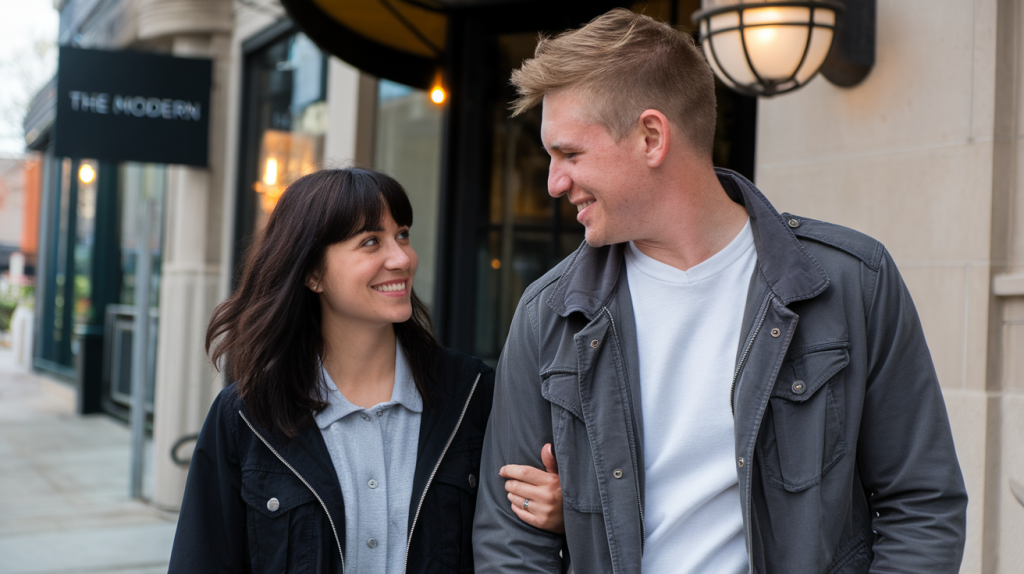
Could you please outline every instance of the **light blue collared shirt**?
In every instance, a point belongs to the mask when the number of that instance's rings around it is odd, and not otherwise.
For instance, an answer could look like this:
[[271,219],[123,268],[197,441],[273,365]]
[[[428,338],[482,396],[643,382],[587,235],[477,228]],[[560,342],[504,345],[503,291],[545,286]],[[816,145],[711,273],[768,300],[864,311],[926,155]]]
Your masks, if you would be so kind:
[[410,501],[417,455],[419,429],[423,403],[400,345],[397,345],[394,387],[390,401],[365,409],[352,404],[339,391],[325,369],[321,369],[327,389],[329,406],[314,417],[326,443],[339,480],[345,504],[345,568],[352,572],[399,573],[404,570]]

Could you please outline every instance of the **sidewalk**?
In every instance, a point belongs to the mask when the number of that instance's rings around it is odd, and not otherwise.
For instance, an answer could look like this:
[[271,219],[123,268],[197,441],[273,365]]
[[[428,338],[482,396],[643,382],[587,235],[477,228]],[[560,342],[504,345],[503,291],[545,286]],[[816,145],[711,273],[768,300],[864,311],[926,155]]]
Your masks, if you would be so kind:
[[159,511],[128,497],[130,442],[129,428],[104,415],[78,416],[74,414],[75,396],[72,388],[14,367],[12,351],[0,346],[0,574],[145,573],[166,572],[177,516]]

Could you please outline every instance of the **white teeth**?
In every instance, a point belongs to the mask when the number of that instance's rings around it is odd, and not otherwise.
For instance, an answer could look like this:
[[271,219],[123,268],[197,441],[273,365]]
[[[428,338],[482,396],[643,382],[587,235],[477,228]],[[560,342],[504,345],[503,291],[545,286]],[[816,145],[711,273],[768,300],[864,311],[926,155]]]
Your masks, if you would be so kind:
[[584,209],[590,205],[594,203],[594,201],[587,201],[587,202],[580,204],[577,205],[578,212],[580,212]]
[[396,283],[372,287],[376,290],[384,292],[400,291],[405,289],[406,282],[402,282],[400,283]]

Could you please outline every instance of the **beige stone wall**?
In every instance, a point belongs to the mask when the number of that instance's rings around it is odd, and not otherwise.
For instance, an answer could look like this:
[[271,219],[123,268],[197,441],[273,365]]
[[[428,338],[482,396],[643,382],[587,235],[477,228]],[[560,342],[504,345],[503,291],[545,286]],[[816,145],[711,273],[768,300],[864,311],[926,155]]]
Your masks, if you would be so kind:
[[878,0],[877,64],[867,79],[854,89],[837,88],[820,77],[798,92],[759,102],[756,183],[779,209],[856,228],[882,241],[895,258],[918,307],[942,386],[971,501],[968,514],[968,541],[962,572],[1019,572],[1024,560],[1024,509],[1008,490],[1011,477],[1024,486],[1024,296],[994,296],[993,276],[1024,271],[1024,148],[1020,117],[1024,116],[1021,45],[1024,32],[1022,0]]

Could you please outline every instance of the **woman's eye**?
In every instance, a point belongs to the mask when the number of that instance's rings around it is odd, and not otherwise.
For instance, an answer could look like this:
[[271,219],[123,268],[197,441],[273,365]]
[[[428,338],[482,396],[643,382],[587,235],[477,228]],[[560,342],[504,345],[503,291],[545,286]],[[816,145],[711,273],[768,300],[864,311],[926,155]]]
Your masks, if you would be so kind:
[[373,237],[371,237],[366,239],[363,243],[364,246],[373,246],[377,244],[378,242],[377,238]]
[[398,238],[401,239],[409,239],[410,235],[410,231],[408,230],[404,230],[400,232],[399,231]]

